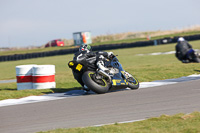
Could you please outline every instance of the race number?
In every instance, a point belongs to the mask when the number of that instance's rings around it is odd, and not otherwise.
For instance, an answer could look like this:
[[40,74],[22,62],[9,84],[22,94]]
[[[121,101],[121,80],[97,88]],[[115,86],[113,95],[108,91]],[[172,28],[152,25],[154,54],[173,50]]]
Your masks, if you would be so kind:
[[83,66],[80,64],[79,64],[76,66],[76,70],[81,71],[81,70]]

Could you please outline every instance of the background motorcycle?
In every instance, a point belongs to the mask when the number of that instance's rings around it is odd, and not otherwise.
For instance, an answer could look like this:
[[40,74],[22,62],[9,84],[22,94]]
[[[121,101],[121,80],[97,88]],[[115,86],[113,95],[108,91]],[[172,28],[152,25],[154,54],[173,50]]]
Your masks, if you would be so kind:
[[196,51],[192,49],[191,49],[187,52],[186,56],[188,60],[188,62],[187,61],[183,63],[185,63],[193,62],[200,63],[200,55],[199,50],[196,50]]
[[73,73],[79,73],[81,76],[83,82],[88,88],[89,89],[99,94],[105,93],[113,90],[120,89],[128,87],[132,89],[138,89],[139,87],[139,83],[137,79],[133,76],[124,70],[119,62],[119,61],[116,56],[112,55],[112,56],[109,60],[105,62],[105,66],[110,69],[109,70],[108,72],[105,72],[101,70],[97,69],[95,71],[91,71],[87,69],[88,67],[85,59],[79,60],[80,61],[74,60],[69,62],[68,65],[71,69],[72,69]]

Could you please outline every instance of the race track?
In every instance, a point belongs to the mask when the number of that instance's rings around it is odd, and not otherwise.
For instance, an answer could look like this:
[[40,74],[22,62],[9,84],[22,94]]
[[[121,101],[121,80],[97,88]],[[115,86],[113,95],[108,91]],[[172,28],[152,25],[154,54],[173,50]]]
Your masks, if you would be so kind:
[[8,106],[0,107],[0,122],[1,120],[0,129],[0,133],[26,133],[49,130],[57,128],[61,128],[82,127],[103,124],[135,120],[146,119],[150,117],[156,117],[161,115],[166,114],[170,115],[178,113],[190,113],[194,111],[200,111],[200,79],[196,80],[188,81],[174,84],[167,85],[147,88],[143,88],[138,90],[128,90],[120,91],[99,95],[85,95],[60,99],[56,100],[24,104]]

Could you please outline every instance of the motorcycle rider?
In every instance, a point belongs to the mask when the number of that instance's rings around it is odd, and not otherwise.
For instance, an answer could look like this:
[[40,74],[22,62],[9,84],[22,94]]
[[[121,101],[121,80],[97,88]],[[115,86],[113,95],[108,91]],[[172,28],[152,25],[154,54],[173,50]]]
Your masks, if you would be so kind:
[[[87,64],[88,68],[88,70],[96,71],[96,69],[100,68],[98,69],[102,70],[106,72],[109,72],[109,69],[104,66],[105,62],[105,60],[110,58],[113,54],[113,52],[102,52],[104,51],[93,52],[91,46],[88,44],[82,44],[79,49],[79,51],[74,54],[74,60],[85,60]],[[83,90],[88,91],[89,91],[86,85],[85,86],[82,80],[82,75],[80,75],[80,74],[73,71],[74,78],[82,85],[83,89]]]
[[178,42],[175,48],[176,50],[176,54],[175,54],[178,59],[184,63],[194,62],[198,62],[199,63],[200,61],[196,55],[195,56],[195,52],[192,48],[192,45],[187,42],[183,37],[179,37],[181,38],[178,38]]

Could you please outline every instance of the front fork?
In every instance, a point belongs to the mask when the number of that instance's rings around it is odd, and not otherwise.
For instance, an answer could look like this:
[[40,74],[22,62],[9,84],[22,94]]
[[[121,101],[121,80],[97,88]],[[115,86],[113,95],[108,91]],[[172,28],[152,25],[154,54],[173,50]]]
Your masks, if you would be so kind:
[[127,79],[134,76],[131,75],[131,74],[125,71],[121,71],[121,72],[125,79]]

